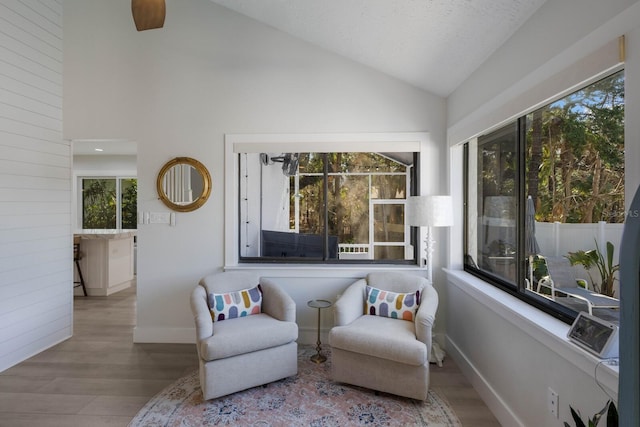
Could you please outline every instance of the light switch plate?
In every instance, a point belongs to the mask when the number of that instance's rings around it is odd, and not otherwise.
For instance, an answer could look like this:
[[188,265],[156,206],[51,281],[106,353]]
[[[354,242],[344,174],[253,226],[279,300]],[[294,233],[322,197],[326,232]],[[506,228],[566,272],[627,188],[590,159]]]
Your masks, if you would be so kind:
[[170,213],[168,212],[150,212],[149,219],[149,223],[154,224],[169,224],[170,222]]

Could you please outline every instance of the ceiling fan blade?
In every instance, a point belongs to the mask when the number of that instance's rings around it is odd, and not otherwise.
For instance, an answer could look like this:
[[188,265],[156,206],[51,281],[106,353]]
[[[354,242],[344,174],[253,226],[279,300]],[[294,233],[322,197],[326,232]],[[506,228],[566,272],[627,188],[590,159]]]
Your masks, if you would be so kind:
[[166,9],[165,0],[132,0],[131,7],[132,5],[132,13],[135,24],[138,31],[148,30],[149,29],[162,28],[164,24]]

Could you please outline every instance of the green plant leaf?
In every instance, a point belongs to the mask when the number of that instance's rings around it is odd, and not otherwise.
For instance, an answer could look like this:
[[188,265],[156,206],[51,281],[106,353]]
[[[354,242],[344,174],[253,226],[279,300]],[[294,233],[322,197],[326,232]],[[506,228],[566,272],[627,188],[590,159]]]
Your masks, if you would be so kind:
[[607,260],[609,271],[611,271],[613,267],[613,262],[614,248],[613,244],[609,241],[608,240],[606,244],[607,248]]
[[570,408],[571,414],[576,424],[576,427],[586,427],[586,426],[582,420],[579,413],[575,411],[571,406]]
[[596,267],[600,276],[601,282],[599,283],[591,279],[595,291],[613,297],[614,293],[613,287],[616,280],[615,274],[619,269],[619,264],[613,265],[614,246],[611,242],[607,242],[606,259],[600,250],[597,240],[594,239],[596,249],[585,251],[581,250],[574,252],[569,252],[567,256],[572,265],[579,264],[583,265],[590,277],[592,277],[588,270],[593,267]]
[[611,402],[608,409],[607,414],[607,427],[618,427],[619,424],[618,413],[615,403]]
[[605,413],[608,409],[611,401],[608,401],[605,405],[599,412],[595,414],[592,421],[593,421],[593,423],[594,427],[597,426],[600,421],[600,420]]

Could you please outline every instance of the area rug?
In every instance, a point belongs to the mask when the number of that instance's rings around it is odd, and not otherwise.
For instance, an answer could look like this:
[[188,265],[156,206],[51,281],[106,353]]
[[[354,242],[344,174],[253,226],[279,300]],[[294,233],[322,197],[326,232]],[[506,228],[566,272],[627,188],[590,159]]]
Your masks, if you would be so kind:
[[437,427],[462,426],[459,420],[447,402],[430,389],[427,400],[423,402],[357,387],[331,382],[330,377],[331,354],[330,349],[322,351],[328,358],[327,362],[318,365],[308,360],[316,351],[311,347],[301,346],[298,353],[298,375],[279,381],[208,401],[203,401],[197,370],[182,378],[161,392],[145,405],[130,423],[130,427],[164,426],[168,427],[211,426],[253,426],[268,427],[311,426],[315,427],[352,426],[422,426]]

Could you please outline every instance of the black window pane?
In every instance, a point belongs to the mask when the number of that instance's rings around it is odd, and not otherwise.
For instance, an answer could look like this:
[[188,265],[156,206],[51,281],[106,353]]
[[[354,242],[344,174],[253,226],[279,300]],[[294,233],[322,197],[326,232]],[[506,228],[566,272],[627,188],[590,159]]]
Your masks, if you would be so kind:
[[516,247],[516,175],[517,127],[515,123],[478,139],[476,158],[477,171],[470,179],[469,185],[475,187],[475,210],[469,219],[473,222],[471,228],[476,234],[469,239],[468,255],[480,269],[513,283],[515,283]]

